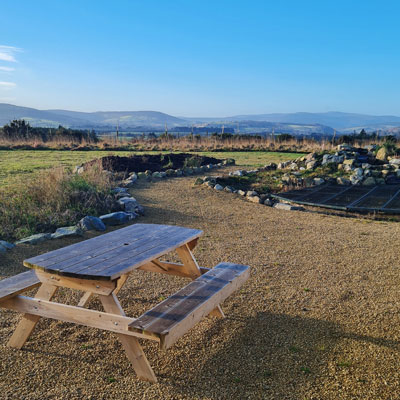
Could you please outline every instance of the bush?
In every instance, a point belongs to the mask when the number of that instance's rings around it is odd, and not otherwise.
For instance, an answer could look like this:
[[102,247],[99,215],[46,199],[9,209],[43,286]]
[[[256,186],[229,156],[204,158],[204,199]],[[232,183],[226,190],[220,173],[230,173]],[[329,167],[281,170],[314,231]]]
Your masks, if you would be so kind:
[[117,209],[114,197],[111,193],[111,188],[113,184],[110,174],[102,170],[98,163],[90,167],[81,175],[73,174],[62,168],[58,168],[44,171],[33,180],[27,183],[21,182],[14,187],[12,192],[7,191],[0,192],[0,239],[12,241],[36,233],[54,231],[57,227],[75,224],[81,218],[86,215],[99,215]]

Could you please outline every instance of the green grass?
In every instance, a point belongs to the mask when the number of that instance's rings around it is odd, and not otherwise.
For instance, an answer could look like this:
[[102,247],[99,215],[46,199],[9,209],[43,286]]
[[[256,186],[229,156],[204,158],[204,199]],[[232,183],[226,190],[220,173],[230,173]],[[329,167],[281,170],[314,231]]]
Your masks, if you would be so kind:
[[[0,150],[0,187],[9,186],[21,178],[31,178],[40,170],[61,166],[72,168],[77,165],[87,161],[109,155],[116,155],[125,156],[135,154],[158,154],[161,152],[139,152],[117,151],[69,151],[47,150]],[[234,158],[239,168],[262,166],[271,162],[279,162],[299,157],[299,153],[266,152],[256,151],[254,152],[200,152],[195,154],[204,155],[217,158]]]

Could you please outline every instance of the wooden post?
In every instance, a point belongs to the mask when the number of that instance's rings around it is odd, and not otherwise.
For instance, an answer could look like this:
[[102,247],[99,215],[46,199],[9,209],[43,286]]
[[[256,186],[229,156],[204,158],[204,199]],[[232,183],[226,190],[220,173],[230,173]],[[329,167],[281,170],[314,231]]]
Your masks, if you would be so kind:
[[[157,379],[141,347],[137,338],[122,334],[117,334],[118,337],[126,353],[128,358],[131,362],[136,373],[139,379],[156,383]],[[115,294],[108,295],[110,296],[98,295],[106,312],[126,316]]]
[[[40,318],[40,316],[29,314],[24,314],[16,329],[12,335],[8,343],[8,346],[19,349],[21,349],[24,345],[33,331],[36,325]],[[46,284],[42,284],[39,289],[35,296],[35,298],[43,300],[51,300],[57,290],[57,286]]]

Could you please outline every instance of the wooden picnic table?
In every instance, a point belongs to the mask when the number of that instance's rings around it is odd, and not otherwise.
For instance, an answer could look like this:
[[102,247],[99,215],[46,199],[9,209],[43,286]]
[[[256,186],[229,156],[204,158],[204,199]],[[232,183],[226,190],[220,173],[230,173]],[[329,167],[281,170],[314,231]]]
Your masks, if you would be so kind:
[[[84,241],[25,260],[24,265],[32,270],[4,280],[0,281],[0,307],[25,313],[7,344],[12,347],[22,348],[41,317],[50,318],[111,331],[117,334],[139,378],[153,382],[158,381],[139,343],[138,338],[154,340],[160,342],[160,347],[166,349],[206,315],[225,317],[219,304],[237,288],[245,282],[249,275],[249,267],[230,263],[222,263],[211,269],[199,267],[193,255],[192,251],[203,231],[176,226],[149,224],[136,224]],[[193,281],[175,294],[138,318],[127,317],[118,301],[117,294],[133,270],[142,270],[191,278]],[[59,286],[85,292],[76,307],[51,301]],[[105,312],[88,309],[86,307],[92,295],[98,295]],[[172,251],[176,251],[182,263],[180,264],[161,261],[159,258]],[[34,298],[19,295],[23,292],[36,286],[40,286]]]

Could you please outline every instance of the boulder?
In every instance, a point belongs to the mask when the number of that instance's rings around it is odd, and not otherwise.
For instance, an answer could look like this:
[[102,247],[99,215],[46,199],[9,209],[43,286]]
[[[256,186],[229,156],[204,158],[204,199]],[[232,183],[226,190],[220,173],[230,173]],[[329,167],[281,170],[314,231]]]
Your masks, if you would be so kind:
[[138,209],[140,206],[136,199],[132,197],[125,197],[118,200],[118,203],[124,211],[129,213],[133,212],[134,213],[138,211]]
[[225,186],[224,191],[231,193],[235,190],[230,186]]
[[259,196],[248,196],[247,199],[252,202],[260,204],[261,202],[261,200]]
[[246,192],[242,190],[238,190],[237,193],[238,194],[242,196],[245,196],[246,194]]
[[133,213],[129,213],[121,211],[117,212],[115,212],[100,216],[100,218],[105,225],[109,225],[112,226],[124,224],[137,217],[137,214]]
[[325,181],[323,178],[317,177],[313,179],[314,186],[315,185],[320,185],[326,182]]
[[363,181],[362,185],[367,186],[369,186],[376,185],[375,177],[374,179],[371,175],[370,177],[368,177]]
[[40,234],[35,234],[28,237],[22,239],[16,242],[16,244],[30,244],[34,245],[45,241],[51,239],[51,234],[49,233],[38,233]]
[[394,158],[390,159],[389,163],[392,165],[400,165],[400,158]]
[[0,240],[0,249],[3,248],[7,250],[9,250],[15,247],[15,244],[13,244],[3,240]]
[[2,254],[6,253],[7,250],[5,250],[7,249],[1,246],[0,247],[0,254]]
[[282,210],[304,210],[304,208],[300,206],[296,206],[290,205],[292,204],[278,202],[273,205],[273,207]]
[[152,178],[156,179],[160,179],[162,176],[160,172],[156,171],[157,172],[153,172],[151,176]]
[[349,185],[351,184],[350,180],[342,177],[338,177],[336,181],[338,183],[336,184],[343,185]]
[[214,187],[215,190],[219,191],[223,190],[223,186],[219,185],[221,184],[216,184]]
[[245,171],[241,170],[237,170],[233,172],[229,175],[236,176],[243,176],[245,175]]
[[264,205],[272,207],[274,203],[274,201],[270,198],[266,198],[263,203]]
[[211,181],[206,181],[202,184],[208,187],[212,188],[216,185]]
[[343,162],[344,166],[345,165],[353,166],[355,163],[355,159],[353,158],[349,159],[345,159]]
[[80,220],[77,225],[84,231],[96,230],[97,231],[105,231],[106,227],[102,220],[100,218],[92,216],[86,216]]
[[138,172],[137,177],[138,175],[138,179],[142,179],[146,178],[146,176],[145,172]]
[[247,191],[246,194],[247,198],[248,197],[258,196],[258,193],[255,191]]
[[317,165],[317,161],[313,160],[308,162],[307,161],[306,168],[308,170],[313,170]]
[[125,188],[120,187],[116,187],[116,188],[111,189],[112,192],[116,194],[123,193],[129,193],[127,189]]
[[386,162],[388,159],[389,154],[386,148],[385,147],[381,147],[378,151],[376,155],[376,159]]
[[83,232],[79,226],[70,226],[68,227],[63,227],[59,228],[54,232],[56,233],[51,234],[51,239],[57,239],[66,237],[71,236],[82,236]]

